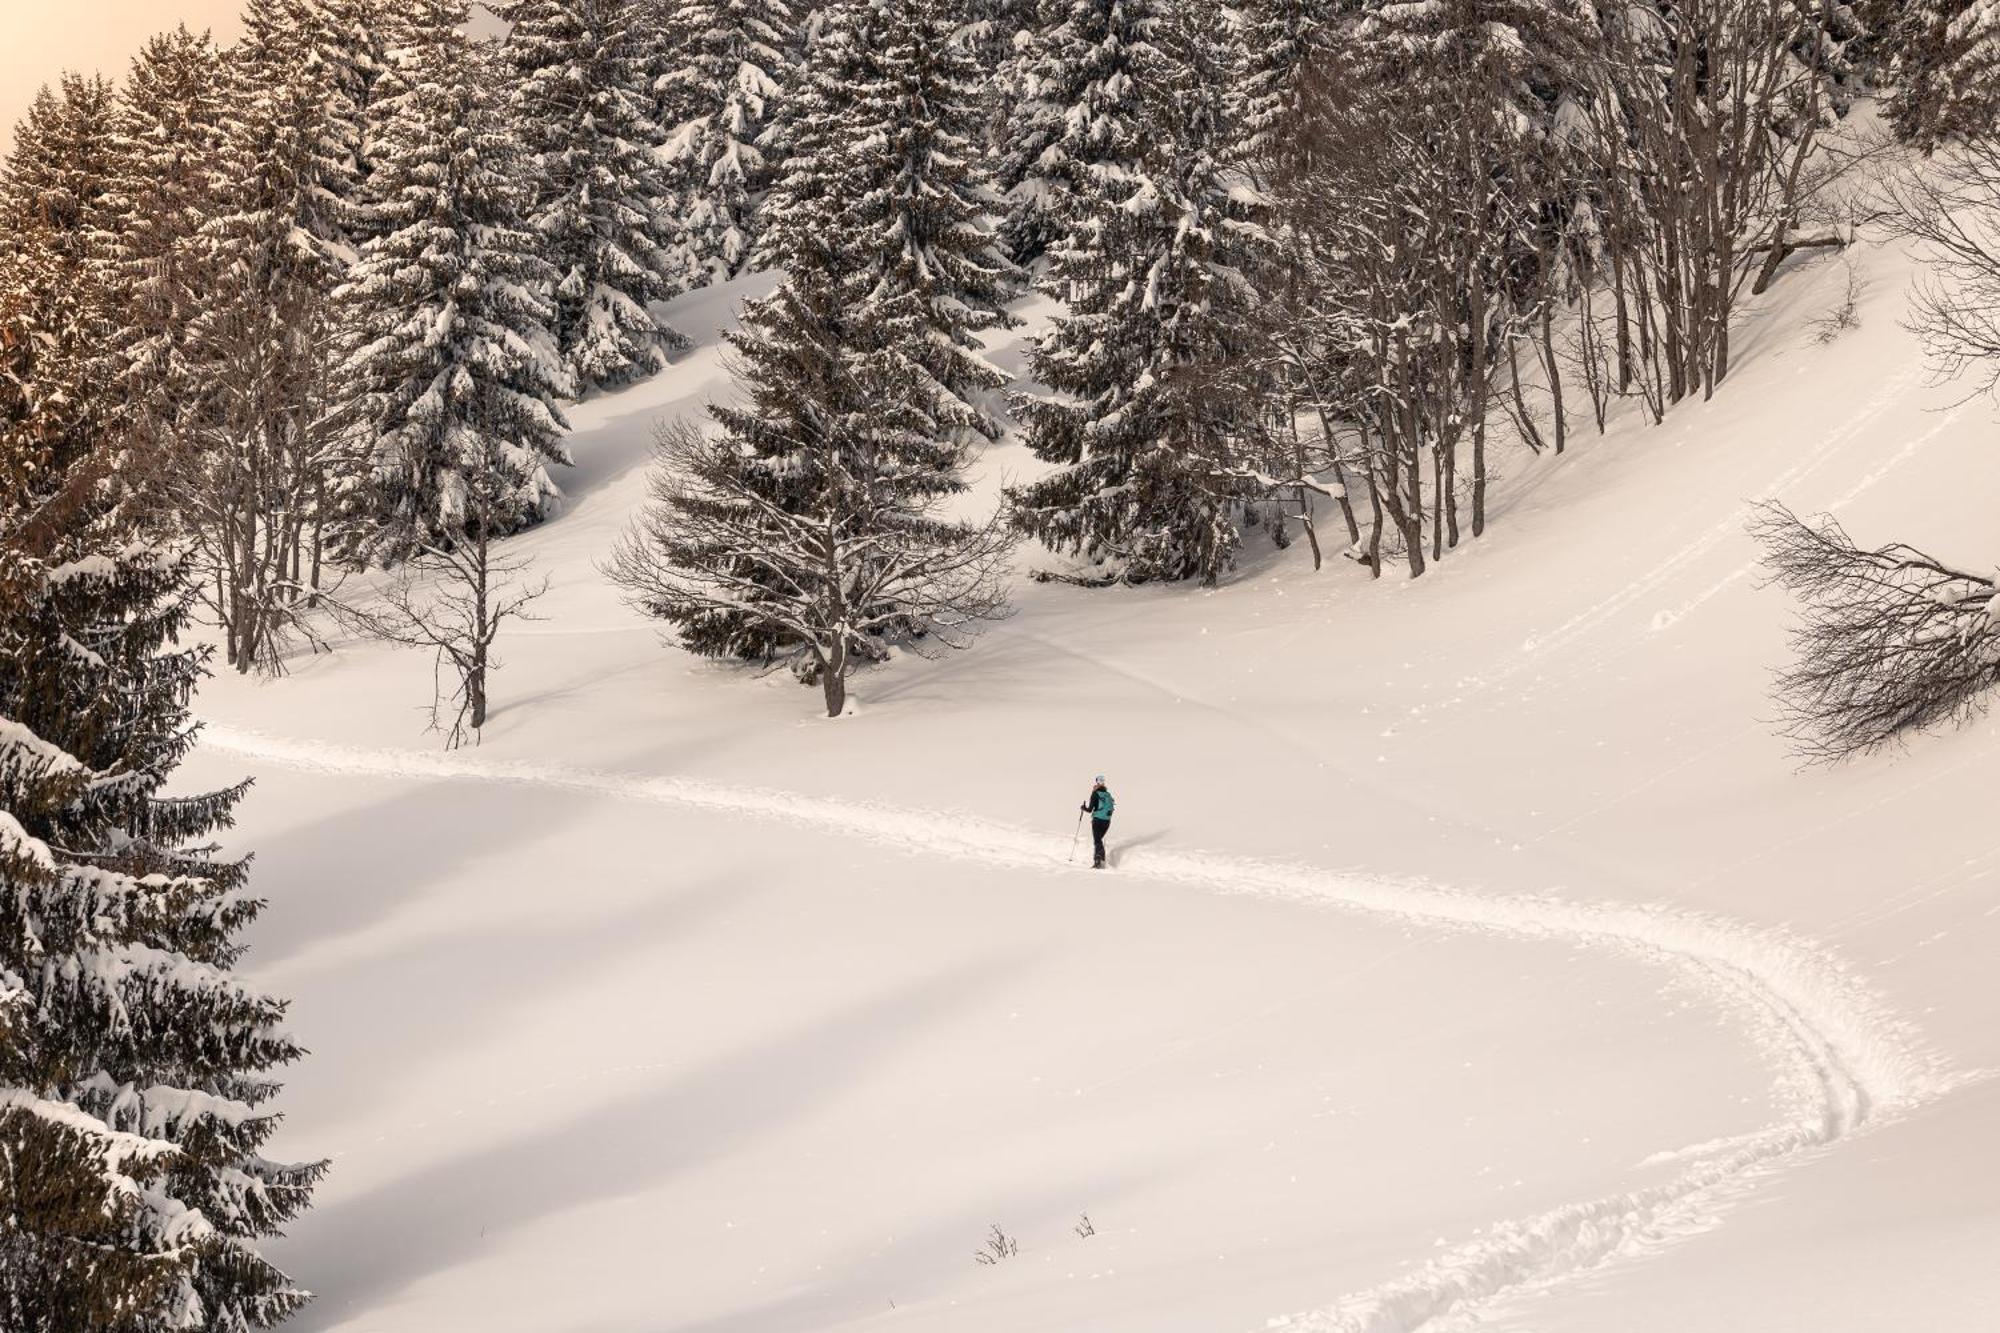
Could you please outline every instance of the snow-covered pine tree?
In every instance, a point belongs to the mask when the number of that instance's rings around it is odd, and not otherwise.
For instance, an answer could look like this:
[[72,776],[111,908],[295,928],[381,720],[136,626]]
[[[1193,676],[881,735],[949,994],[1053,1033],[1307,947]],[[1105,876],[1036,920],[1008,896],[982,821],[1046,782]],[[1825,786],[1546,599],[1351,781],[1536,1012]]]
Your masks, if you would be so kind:
[[[84,476],[72,461],[87,454],[99,467],[112,461],[108,453],[87,447],[101,432],[104,398],[91,392],[108,322],[102,292],[101,269],[49,213],[30,207],[9,218],[0,253],[0,484],[0,499],[23,513],[31,507],[41,516],[14,517],[16,528],[32,521],[36,532],[59,527],[99,486],[101,475]],[[82,488],[74,494],[49,481],[60,463]]]
[[966,45],[984,75],[990,79],[1000,66],[1011,59],[1017,39],[1034,27],[1037,15],[1037,0],[965,0],[963,22],[955,35],[957,40]]
[[[1595,51],[1594,7],[1585,0],[1438,0],[1427,4],[1388,3],[1370,6],[1344,42],[1350,72],[1365,83],[1413,100],[1451,84],[1462,98],[1472,98],[1477,120],[1490,135],[1526,137],[1545,131],[1557,97],[1578,88],[1594,71],[1580,67]],[[1617,0],[1638,10],[1653,0]]]
[[[90,264],[104,250],[105,211],[103,201],[112,176],[117,99],[113,86],[102,78],[64,73],[55,89],[41,88],[17,130],[0,182],[0,220],[6,232],[26,228],[31,217],[41,219],[47,244],[55,246],[65,261]],[[8,245],[5,235],[0,233],[0,246]]]
[[288,217],[300,237],[310,240],[314,263],[333,274],[351,257],[350,235],[360,186],[365,89],[373,76],[367,0],[249,0],[244,12],[245,36],[232,50],[231,115],[227,117],[232,176],[246,186],[237,207]]
[[1895,11],[1878,16],[1888,84],[1884,101],[1885,116],[1900,137],[1928,150],[1937,147],[1949,134],[1949,91],[1942,76],[1947,57],[1947,36],[1951,19],[1968,8],[1973,0],[1904,0]]
[[1239,127],[1246,161],[1254,167],[1266,164],[1282,146],[1281,140],[1298,109],[1301,83],[1327,40],[1337,0],[1244,0],[1237,6],[1242,64],[1234,79],[1231,115]]
[[789,0],[693,0],[678,7],[668,36],[675,63],[655,82],[667,132],[663,153],[681,212],[682,234],[675,249],[675,261],[690,286],[733,278],[749,263],[758,232],[757,206],[771,182],[775,168],[766,135],[786,85],[795,76],[791,57],[798,40],[798,20]]
[[157,447],[170,447],[188,413],[197,410],[202,394],[191,380],[187,351],[188,327],[209,295],[203,230],[227,197],[229,183],[221,175],[220,149],[224,94],[223,55],[206,33],[196,35],[183,26],[147,41],[119,92],[112,177],[103,208],[109,218],[105,284],[120,312],[112,374],[117,396],[130,412],[137,434]]
[[643,38],[651,26],[640,0],[513,0],[500,8],[511,27],[504,46],[505,65],[511,72],[510,119],[528,155],[523,162],[537,192],[528,220],[555,275],[553,333],[580,390],[624,384],[666,366],[669,350],[686,340],[653,317],[648,305],[676,294],[674,195],[658,151],[664,136],[654,117]]
[[967,46],[981,75],[981,134],[989,156],[996,158],[1004,146],[1003,136],[1013,106],[1030,73],[1021,59],[1028,49],[1037,20],[1038,0],[966,0],[967,20],[957,39]]
[[1047,0],[1037,22],[1022,33],[1006,80],[1013,103],[1001,139],[995,180],[1006,201],[1000,232],[1009,254],[1017,263],[1030,264],[1068,234],[1086,197],[1099,188],[1093,173],[1123,171],[1146,151],[1149,128],[1138,91],[1156,54],[1152,41],[1160,21],[1176,7],[1165,0]]
[[193,741],[187,699],[202,670],[202,653],[172,646],[188,620],[186,569],[119,532],[103,481],[114,461],[85,412],[89,359],[71,331],[40,320],[46,290],[61,286],[74,306],[94,300],[86,271],[64,258],[45,224],[31,218],[0,261],[0,1038],[0,1189],[8,1216],[0,1232],[0,1323],[21,1333],[208,1333],[274,1325],[307,1297],[253,1248],[304,1208],[324,1164],[282,1165],[262,1155],[279,1119],[267,1104],[279,1089],[271,1071],[302,1053],[280,1028],[284,1003],[243,986],[231,973],[241,931],[263,906],[246,891],[244,863],[220,859],[201,840],[226,823],[242,789],[167,798],[160,790]]
[[[111,210],[105,204],[114,169],[115,95],[105,80],[64,74],[57,90],[41,89],[20,125],[0,180],[0,265],[5,265],[15,366],[7,372],[12,412],[34,416],[36,435],[54,449],[75,448],[75,439],[93,437],[117,405],[100,389],[112,363],[116,310],[104,291]],[[23,450],[12,460],[15,466],[34,466],[35,453]],[[22,421],[0,423],[0,430],[23,431]]]
[[801,31],[801,61],[791,90],[766,132],[766,139],[783,145],[782,158],[762,207],[753,267],[790,272],[836,264],[845,251],[830,229],[853,208],[862,180],[849,137],[854,110],[853,88],[873,76],[874,67],[868,45],[877,38],[882,19],[871,5],[838,0],[815,8]]
[[904,358],[882,351],[890,336],[857,320],[851,284],[827,267],[799,268],[772,297],[746,304],[741,330],[733,334],[742,406],[710,406],[718,434],[686,420],[662,431],[661,459],[651,478],[652,503],[614,553],[609,572],[638,608],[673,625],[684,647],[702,655],[788,659],[802,680],[822,686],[828,717],[844,713],[848,675],[856,660],[881,660],[898,641],[965,647],[982,622],[1005,614],[1004,572],[1009,540],[997,521],[978,526],[952,521],[939,512],[956,474],[897,465],[896,459],[935,449],[951,428],[933,412],[939,395]]
[[999,574],[1009,542],[997,524],[966,526],[940,517],[940,505],[965,487],[961,475],[968,443],[997,429],[973,396],[1003,380],[978,358],[973,335],[1006,319],[999,305],[1006,268],[979,222],[977,178],[969,132],[976,86],[960,81],[965,54],[948,40],[955,17],[929,0],[841,0],[821,10],[802,89],[787,123],[795,149],[770,197],[765,251],[789,276],[774,297],[747,305],[742,331],[732,336],[748,407],[710,409],[723,432],[712,440],[690,425],[667,432],[651,510],[618,551],[613,573],[642,608],[675,624],[684,645],[702,654],[790,659],[802,678],[823,684],[830,716],[841,713],[849,665],[886,656],[890,644],[920,640],[961,647],[977,623],[1003,611]]
[[1930,151],[1952,138],[1991,132],[2000,116],[2000,6],[1989,0],[1908,0],[1888,19],[1885,40],[1892,86],[1887,99],[1887,114],[1900,135]]
[[345,100],[362,129],[357,166],[364,181],[370,166],[365,146],[365,124],[375,82],[382,72],[385,56],[384,43],[393,8],[384,0],[318,0],[315,16],[315,58],[326,66],[328,79]]
[[1000,426],[977,400],[1007,381],[983,356],[976,335],[1012,322],[1004,309],[1014,275],[989,228],[987,210],[993,200],[979,140],[979,71],[967,46],[953,39],[964,23],[957,0],[843,0],[822,9],[822,29],[797,100],[796,150],[769,201],[774,255],[788,268],[826,265],[836,270],[867,308],[859,322],[895,332],[896,346],[940,392],[935,410],[951,430],[938,446],[954,458],[966,437],[997,437]]
[[467,0],[409,0],[389,23],[386,69],[377,85],[368,134],[376,155],[366,216],[373,233],[338,294],[348,346],[341,375],[357,398],[364,454],[374,478],[361,495],[354,550],[360,560],[399,561],[427,548],[448,548],[474,529],[495,536],[540,520],[559,494],[546,469],[570,461],[561,440],[566,425],[555,403],[575,390],[547,325],[553,274],[519,219],[525,202],[516,148],[487,89],[492,82],[483,50],[464,33]]
[[1214,6],[1201,2],[1151,6],[1128,0],[1119,7],[1149,40],[1128,44],[1119,78],[1119,130],[1144,150],[1119,171],[1099,170],[1080,177],[1069,239],[1052,251],[1044,287],[1069,299],[1069,310],[1037,344],[1031,368],[1054,395],[1021,399],[1030,448],[1060,470],[1008,494],[1016,524],[1055,551],[1077,555],[1096,568],[1089,581],[1198,579],[1212,585],[1230,564],[1239,543],[1237,515],[1254,482],[1236,458],[1236,443],[1258,395],[1215,393],[1213,379],[1240,352],[1256,297],[1245,274],[1266,238],[1234,188],[1241,144],[1223,109],[1229,54],[1216,39],[1225,29]]

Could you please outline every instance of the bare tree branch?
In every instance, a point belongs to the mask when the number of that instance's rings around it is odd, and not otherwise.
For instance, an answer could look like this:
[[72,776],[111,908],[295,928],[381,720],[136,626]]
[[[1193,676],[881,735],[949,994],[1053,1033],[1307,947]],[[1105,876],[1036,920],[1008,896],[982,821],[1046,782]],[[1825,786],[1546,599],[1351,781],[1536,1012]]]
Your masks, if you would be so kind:
[[1989,693],[2000,681],[2000,609],[1995,580],[1957,570],[1901,543],[1870,551],[1857,547],[1832,517],[1806,523],[1778,504],[1767,504],[1752,527],[1765,548],[1772,579],[1799,596],[1803,617],[1792,633],[1795,662],[1775,682],[1787,734],[1808,761],[1832,762],[1877,749],[1913,731],[1971,719],[1989,706]]

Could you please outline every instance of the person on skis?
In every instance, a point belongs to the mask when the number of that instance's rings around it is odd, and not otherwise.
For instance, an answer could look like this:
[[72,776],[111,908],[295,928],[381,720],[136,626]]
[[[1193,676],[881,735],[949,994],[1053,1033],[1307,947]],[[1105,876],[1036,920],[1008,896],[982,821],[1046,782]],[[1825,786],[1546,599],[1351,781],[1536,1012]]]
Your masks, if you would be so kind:
[[1091,817],[1094,849],[1093,869],[1105,868],[1106,862],[1105,835],[1108,830],[1115,805],[1114,799],[1102,775],[1097,775],[1089,796],[1080,809]]

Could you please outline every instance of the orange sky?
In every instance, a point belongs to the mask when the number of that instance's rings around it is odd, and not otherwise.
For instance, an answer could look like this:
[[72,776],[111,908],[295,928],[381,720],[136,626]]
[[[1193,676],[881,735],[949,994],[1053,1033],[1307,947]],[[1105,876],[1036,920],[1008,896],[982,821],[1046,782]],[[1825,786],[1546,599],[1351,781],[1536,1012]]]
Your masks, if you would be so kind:
[[221,40],[233,40],[239,31],[239,0],[83,0],[0,0],[0,149],[11,145],[13,126],[25,112],[40,84],[53,82],[65,67],[120,78],[146,37],[181,22],[196,30],[207,27]]
[[[147,37],[183,22],[196,32],[206,28],[223,44],[240,37],[242,0],[67,0],[0,0],[0,155],[11,148],[14,127],[44,83],[53,85],[63,69],[100,73],[115,80],[122,77]],[[501,33],[505,28],[482,4],[474,0],[471,31]]]

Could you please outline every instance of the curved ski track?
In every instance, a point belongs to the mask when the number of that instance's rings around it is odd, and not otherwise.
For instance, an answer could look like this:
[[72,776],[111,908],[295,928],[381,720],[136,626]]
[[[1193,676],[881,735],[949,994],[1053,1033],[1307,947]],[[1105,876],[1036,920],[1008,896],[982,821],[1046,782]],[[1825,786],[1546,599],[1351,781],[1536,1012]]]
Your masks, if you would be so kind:
[[[1670,968],[1745,1023],[1778,1067],[1788,1115],[1773,1126],[1744,1137],[1657,1154],[1653,1160],[1687,1163],[1671,1180],[1498,1224],[1401,1277],[1321,1309],[1272,1319],[1267,1327],[1297,1333],[1440,1333],[1527,1291],[1545,1288],[1716,1224],[1724,1208],[1775,1169],[1939,1096],[1959,1082],[1910,1027],[1883,1008],[1831,953],[1810,941],[1684,910],[1522,896],[1500,897],[1210,853],[1149,848],[1127,854],[1120,872],[1211,891],[1310,903],[1393,918],[1425,927],[1574,941]],[[913,854],[1047,872],[1061,869],[1067,840],[966,816],[748,787],[439,753],[366,749],[285,739],[247,730],[210,725],[202,744],[284,767],[330,774],[519,784],[781,822]]]

